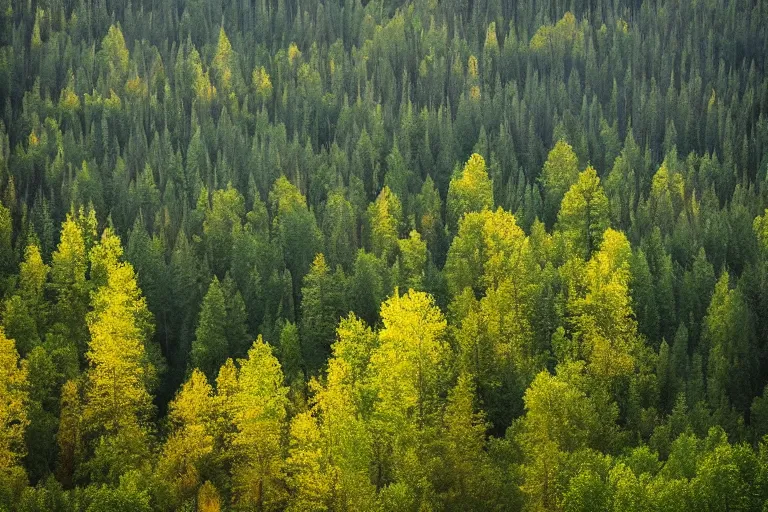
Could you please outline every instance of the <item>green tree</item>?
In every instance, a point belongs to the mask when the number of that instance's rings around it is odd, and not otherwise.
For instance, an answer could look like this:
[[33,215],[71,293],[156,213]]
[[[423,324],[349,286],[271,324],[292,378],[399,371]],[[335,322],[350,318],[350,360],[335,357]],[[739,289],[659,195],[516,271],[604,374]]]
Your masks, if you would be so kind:
[[602,235],[605,230],[609,225],[610,214],[608,200],[600,184],[600,180],[596,172],[592,167],[588,167],[585,171],[579,174],[578,180],[564,195],[558,215],[557,228],[562,232],[573,248],[574,254],[586,259],[599,247]]
[[389,264],[393,263],[397,252],[399,235],[403,221],[402,205],[397,196],[393,194],[389,188],[385,186],[374,203],[369,206],[367,213],[368,219],[370,247],[374,254]]
[[247,320],[247,312],[243,297],[234,281],[228,273],[221,286],[225,301],[227,333],[227,343],[229,355],[238,356],[243,356],[247,353],[249,340],[252,338],[248,333]]
[[0,291],[6,292],[10,284],[9,280],[16,270],[16,254],[12,246],[13,234],[12,218],[10,209],[0,202],[0,263]]
[[444,425],[446,452],[445,458],[450,490],[444,498],[447,506],[452,509],[474,510],[492,507],[494,503],[501,504],[499,493],[501,486],[501,477],[492,465],[487,450],[485,434],[487,427],[483,413],[475,411],[475,391],[470,374],[462,373],[448,395],[443,421]]
[[750,405],[752,398],[756,393],[754,375],[756,374],[754,337],[749,310],[739,289],[731,289],[729,272],[723,272],[717,282],[704,322],[704,330],[702,337],[709,350],[707,374],[707,392],[711,406],[721,414],[725,414],[731,403],[740,412],[746,411]]
[[227,312],[224,294],[218,278],[214,276],[202,302],[197,326],[190,356],[190,361],[193,367],[199,369],[207,376],[212,379],[229,354]]
[[416,199],[416,226],[427,245],[430,251],[435,257],[437,261],[441,261],[444,256],[444,228],[442,214],[442,202],[431,176],[427,176]]
[[56,439],[59,450],[57,465],[57,478],[66,486],[72,486],[75,471],[83,456],[82,421],[82,399],[80,390],[77,381],[69,380],[63,384],[61,391],[60,408],[58,431],[56,435]]
[[245,215],[245,205],[243,196],[230,183],[225,190],[217,190],[212,193],[211,209],[206,209],[203,224],[203,232],[205,236],[206,253],[213,270],[216,275],[222,278],[231,265],[231,260],[234,232],[242,227],[243,219]]
[[349,279],[348,289],[349,293],[349,307],[370,325],[378,324],[380,304],[387,297],[390,286],[387,266],[384,261],[360,248],[353,266],[353,272]]
[[331,268],[341,265],[346,271],[350,271],[356,255],[357,239],[357,220],[353,206],[344,196],[343,191],[337,190],[330,193],[326,205],[323,217],[322,229],[325,236],[325,254],[327,255],[328,263]]
[[58,390],[62,376],[57,369],[53,360],[49,354],[42,346],[37,346],[28,354],[26,361],[29,399],[28,406],[28,413],[29,425],[27,429],[25,438],[28,451],[26,458],[26,464],[31,482],[39,482],[45,477],[49,476],[54,468],[56,448],[56,441],[55,436],[58,425]]
[[173,341],[175,333],[170,332],[173,321],[171,311],[173,299],[171,288],[172,282],[165,259],[166,251],[163,238],[159,236],[150,237],[138,216],[128,239],[125,257],[133,266],[136,272],[139,286],[147,300],[147,304],[157,321],[156,339],[163,345],[163,353],[170,358],[174,347]]
[[172,340],[173,349],[169,355],[173,360],[174,366],[187,367],[198,318],[199,304],[204,295],[209,278],[205,273],[195,255],[187,237],[182,229],[178,235],[171,255],[168,269],[170,285],[171,310],[176,313],[170,317],[169,328],[169,334],[173,336]]
[[54,313],[54,319],[66,327],[68,337],[75,343],[82,355],[84,351],[87,338],[87,328],[85,322],[85,317],[88,305],[89,284],[86,279],[86,273],[88,265],[85,234],[72,215],[68,215],[62,226],[60,242],[52,257],[50,286],[55,296]]
[[[663,234],[670,234],[685,201],[685,187],[683,177],[678,173],[670,171],[670,166],[674,167],[674,162],[669,163],[666,158],[658,170],[653,176],[649,198],[648,208],[653,225],[659,228]],[[675,159],[677,155],[669,155]]]
[[327,265],[323,253],[318,253],[309,272],[305,277],[302,291],[301,322],[300,327],[303,357],[309,368],[314,370],[320,368],[330,353],[330,346],[333,341],[336,326],[340,317],[344,312],[344,298],[343,291],[345,283],[345,277],[340,273],[332,273]]
[[640,249],[632,253],[631,265],[632,278],[631,283],[631,293],[639,329],[648,339],[654,341],[660,339],[660,322],[658,306],[656,301],[654,283],[654,279],[652,275],[644,252]]
[[291,385],[304,385],[305,365],[301,350],[301,345],[298,327],[294,323],[286,322],[280,333],[278,355],[287,383]]
[[544,187],[544,201],[545,211],[544,218],[545,222],[549,227],[554,224],[562,200],[567,191],[579,180],[578,159],[571,146],[563,140],[559,140],[550,152],[543,167],[540,179]]
[[298,302],[298,294],[302,280],[308,271],[316,254],[322,242],[322,237],[314,216],[307,206],[305,197],[282,175],[275,183],[270,194],[271,211],[273,218],[273,231],[281,246],[287,268],[291,274],[294,293],[294,302]]
[[40,340],[36,323],[35,318],[30,311],[27,305],[19,295],[13,295],[6,300],[3,306],[2,317],[2,325],[7,333],[11,338],[15,339],[20,353],[24,356],[36,346],[40,344]]

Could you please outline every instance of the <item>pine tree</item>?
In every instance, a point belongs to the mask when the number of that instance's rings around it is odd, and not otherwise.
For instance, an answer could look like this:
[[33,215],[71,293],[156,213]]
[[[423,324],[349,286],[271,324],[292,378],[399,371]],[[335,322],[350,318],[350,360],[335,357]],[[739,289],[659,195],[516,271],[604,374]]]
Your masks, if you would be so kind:
[[10,283],[9,279],[16,270],[16,254],[12,245],[13,235],[12,218],[10,209],[0,202],[0,291],[5,292],[9,287]]
[[728,272],[724,272],[719,279],[704,321],[704,331],[702,336],[709,350],[707,373],[707,392],[710,404],[719,414],[724,415],[731,403],[738,411],[745,411],[750,405],[752,397],[756,394],[754,377],[756,370],[754,336],[748,310],[740,290],[730,288],[730,280]]
[[45,288],[50,271],[50,267],[44,263],[38,245],[31,243],[25,248],[24,259],[20,265],[18,285],[18,292],[31,315],[36,321],[38,332],[42,332],[47,325],[49,311],[49,306],[45,296]]
[[69,339],[73,340],[81,354],[85,351],[85,346],[87,338],[87,328],[85,322],[85,317],[88,305],[88,295],[90,288],[86,279],[87,259],[85,234],[72,216],[68,215],[62,226],[60,242],[52,257],[50,286],[56,298],[54,309],[54,318],[66,327]]
[[347,271],[351,270],[356,253],[357,239],[357,219],[352,205],[344,196],[341,190],[330,192],[323,217],[322,229],[325,236],[325,253],[330,267],[335,268],[338,264]]
[[301,320],[300,329],[302,341],[302,355],[310,369],[319,369],[328,356],[338,320],[344,311],[344,302],[343,291],[345,283],[343,275],[339,273],[331,273],[325,261],[324,255],[321,253],[316,256],[310,271],[305,277],[302,292]]
[[229,355],[227,313],[224,294],[218,278],[214,276],[206,293],[201,306],[198,322],[192,347],[190,362],[193,368],[200,369],[211,380]]
[[403,221],[402,205],[399,199],[389,188],[385,186],[374,202],[369,206],[367,211],[369,244],[372,252],[377,256],[389,264],[393,263],[397,253],[397,244]]
[[308,272],[314,258],[322,242],[322,235],[318,227],[313,213],[307,208],[306,199],[295,186],[288,181],[286,177],[281,176],[275,183],[269,196],[273,221],[273,230],[282,248],[286,267],[291,272],[294,304],[298,302],[298,294],[304,275]]

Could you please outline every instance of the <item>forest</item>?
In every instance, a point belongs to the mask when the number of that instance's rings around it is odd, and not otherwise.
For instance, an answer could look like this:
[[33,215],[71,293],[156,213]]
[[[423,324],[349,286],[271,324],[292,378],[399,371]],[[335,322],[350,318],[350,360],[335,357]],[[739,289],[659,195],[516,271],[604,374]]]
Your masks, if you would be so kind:
[[0,511],[122,512],[177,511],[597,511],[768,511],[768,0],[550,0],[0,0]]

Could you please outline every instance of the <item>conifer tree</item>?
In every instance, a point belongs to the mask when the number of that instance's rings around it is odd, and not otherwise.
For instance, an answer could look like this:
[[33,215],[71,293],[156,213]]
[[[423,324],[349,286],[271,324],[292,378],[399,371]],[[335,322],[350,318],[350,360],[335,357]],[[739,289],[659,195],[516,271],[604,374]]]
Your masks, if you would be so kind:
[[202,302],[198,322],[192,347],[190,362],[193,368],[198,368],[211,379],[226,359],[229,352],[227,314],[224,292],[218,279],[215,275]]

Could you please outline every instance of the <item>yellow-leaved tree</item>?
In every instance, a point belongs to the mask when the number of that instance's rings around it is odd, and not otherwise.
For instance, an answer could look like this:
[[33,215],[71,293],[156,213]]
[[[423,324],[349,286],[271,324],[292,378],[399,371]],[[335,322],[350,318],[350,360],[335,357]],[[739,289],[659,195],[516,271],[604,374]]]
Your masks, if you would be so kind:
[[588,167],[584,172],[580,173],[577,182],[570,187],[563,197],[557,220],[557,229],[561,231],[575,254],[587,260],[599,246],[603,232],[609,227],[610,217],[610,205],[594,168]]
[[484,158],[480,155],[474,152],[466,163],[461,173],[450,180],[447,198],[447,206],[448,226],[454,232],[456,231],[459,221],[464,214],[471,212],[476,212],[492,208],[494,203],[493,192],[493,185],[489,177]]
[[589,370],[596,377],[609,380],[620,377],[627,377],[634,371],[635,365],[636,350],[638,343],[637,326],[632,309],[629,286],[631,277],[630,270],[631,247],[623,233],[609,229],[602,235],[603,240],[599,250],[586,265],[582,277],[583,292],[570,297],[568,308],[573,320],[574,339],[577,340],[580,355],[587,361]]
[[234,449],[237,454],[233,477],[237,504],[247,509],[262,511],[283,509],[285,498],[282,433],[285,426],[288,388],[283,385],[284,379],[280,365],[273,353],[272,347],[259,336],[250,349],[247,358],[239,361],[240,365],[236,389],[230,399],[231,412],[236,430],[234,437]]
[[88,466],[93,480],[115,482],[128,470],[146,467],[149,461],[148,428],[153,406],[150,391],[157,378],[157,365],[148,346],[153,330],[152,316],[138,287],[133,267],[128,263],[119,260],[122,254],[119,239],[107,228],[100,242],[92,251],[92,273],[97,282],[103,283],[94,294],[92,300],[93,311],[88,314],[87,320],[91,338],[86,356],[89,364],[86,376],[85,399],[82,416],[93,445],[93,456]]
[[329,360],[327,376],[324,386],[313,380],[314,405],[310,410],[299,415],[292,420],[289,456],[287,460],[288,484],[293,496],[289,509],[297,511],[308,510],[369,510],[375,505],[375,487],[371,482],[369,472],[373,458],[370,434],[364,421],[369,411],[362,405],[366,387],[364,379],[372,351],[378,343],[378,337],[360,320],[351,314],[348,318],[342,319],[337,330],[337,340],[333,346],[333,357]]
[[6,337],[4,331],[0,327],[0,508],[7,506],[10,510],[19,493],[26,485],[26,474],[20,463],[26,452],[24,440],[25,431],[30,422],[27,416],[27,371],[25,365],[21,363],[13,340]]
[[201,488],[204,468],[213,451],[214,446],[213,427],[215,407],[213,390],[206,377],[199,369],[195,369],[169,406],[168,418],[172,427],[172,431],[163,448],[157,470],[158,480],[168,487],[171,508],[178,509],[186,501],[194,497]]
[[425,500],[435,492],[431,483],[440,463],[433,453],[420,448],[437,441],[436,432],[443,395],[448,390],[452,355],[446,339],[447,322],[431,295],[411,290],[401,297],[398,292],[382,305],[381,315],[383,327],[379,333],[380,345],[372,352],[370,366],[370,381],[376,398],[369,426],[373,440],[374,466],[373,482],[383,491],[382,500],[389,502],[391,507],[401,508],[409,505],[401,500],[402,494],[420,496]]

